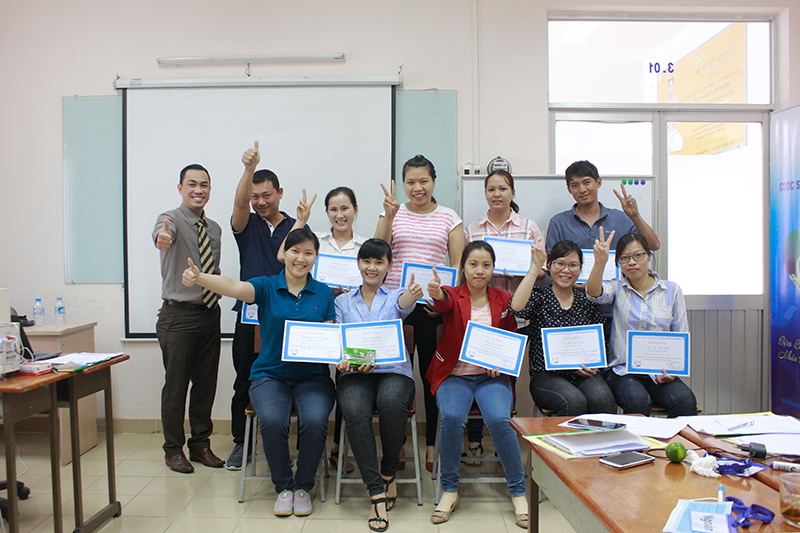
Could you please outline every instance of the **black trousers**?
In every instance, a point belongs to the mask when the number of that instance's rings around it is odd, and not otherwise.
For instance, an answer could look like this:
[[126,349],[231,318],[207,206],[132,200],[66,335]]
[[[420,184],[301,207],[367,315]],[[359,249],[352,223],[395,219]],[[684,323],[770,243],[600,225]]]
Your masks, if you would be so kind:
[[232,359],[236,375],[233,387],[234,392],[231,402],[231,430],[234,442],[243,445],[246,421],[245,411],[250,401],[249,394],[251,368],[258,355],[254,350],[256,325],[250,324],[241,324],[241,312],[237,314],[237,318],[232,345]]
[[165,442],[163,446],[166,455],[170,456],[181,452],[185,441],[184,424],[187,391],[189,393],[189,418],[191,430],[188,446],[190,451],[209,447],[212,430],[211,413],[215,397],[220,355],[220,310],[218,305],[208,310],[179,308],[165,303],[162,307],[157,324],[157,332],[165,370],[165,383],[162,390],[161,413]]
[[426,419],[426,446],[435,446],[436,425],[438,418],[438,409],[435,398],[431,391],[431,384],[425,377],[434,356],[437,345],[437,326],[444,324],[441,315],[433,318],[426,313],[423,305],[417,304],[416,309],[404,320],[404,325],[411,325],[414,329],[414,338],[419,364],[419,372],[423,382]]

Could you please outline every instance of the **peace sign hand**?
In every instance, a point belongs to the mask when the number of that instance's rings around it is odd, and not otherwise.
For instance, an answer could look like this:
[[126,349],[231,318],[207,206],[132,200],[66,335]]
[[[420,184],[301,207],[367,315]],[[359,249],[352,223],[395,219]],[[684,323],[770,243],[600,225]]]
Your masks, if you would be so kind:
[[545,246],[546,240],[546,235],[543,230],[541,240],[537,240],[535,234],[533,236],[534,241],[531,245],[531,250],[532,264],[529,272],[538,274],[542,267],[545,263],[547,258],[547,254]]
[[305,226],[307,223],[311,213],[311,209],[317,197],[316,193],[309,203],[307,200],[307,196],[306,191],[304,188],[302,191],[303,193],[302,198],[299,203],[297,209],[297,220],[302,222]]
[[596,239],[593,249],[594,250],[595,264],[605,265],[608,260],[611,244],[616,231],[614,230],[610,233],[607,239],[604,239],[605,232],[602,226],[599,229],[599,239]]
[[624,183],[622,183],[621,186],[622,195],[619,194],[615,188],[613,192],[620,202],[623,211],[629,218],[634,219],[639,216],[638,206],[635,198],[627,194]]
[[391,192],[387,191],[386,187],[382,183],[380,184],[385,196],[383,205],[385,216],[392,218],[396,215],[400,207],[400,203],[396,199],[396,191],[395,180],[392,180],[390,186]]

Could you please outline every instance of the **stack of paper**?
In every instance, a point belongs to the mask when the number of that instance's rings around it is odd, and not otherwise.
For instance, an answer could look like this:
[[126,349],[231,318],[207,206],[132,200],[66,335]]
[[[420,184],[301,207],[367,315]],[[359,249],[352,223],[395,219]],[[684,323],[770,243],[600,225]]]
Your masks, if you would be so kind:
[[753,415],[734,415],[678,417],[682,420],[687,422],[695,431],[712,435],[746,435],[783,433],[800,434],[800,421],[790,416],[780,416],[755,414]]
[[[580,417],[607,422],[621,423],[626,425],[626,429],[637,435],[651,437],[664,440],[668,440],[675,436],[687,425],[686,421],[674,419],[668,419],[649,417],[611,414],[587,414]],[[569,424],[572,420],[559,424],[561,427],[571,427]]]
[[777,433],[775,434],[767,434],[739,437],[735,437],[730,440],[738,444],[748,444],[755,442],[765,445],[769,455],[785,455],[800,456],[800,434],[783,434]]
[[54,371],[73,371],[88,367],[108,360],[123,354],[121,353],[92,353],[82,352],[63,355],[46,361],[52,364]]
[[595,456],[632,451],[641,451],[649,448],[648,443],[640,437],[625,429],[620,430],[579,432],[556,434],[544,436],[543,439],[551,445],[568,453],[579,456]]

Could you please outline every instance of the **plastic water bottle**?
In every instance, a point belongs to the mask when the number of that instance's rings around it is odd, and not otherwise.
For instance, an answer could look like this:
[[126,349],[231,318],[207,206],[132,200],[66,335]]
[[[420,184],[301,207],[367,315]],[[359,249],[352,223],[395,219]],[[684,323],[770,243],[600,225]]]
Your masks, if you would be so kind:
[[45,311],[40,298],[36,298],[33,310],[34,322],[36,327],[43,327],[45,323]]
[[60,326],[66,325],[66,314],[65,305],[63,299],[59,297],[56,303],[55,310],[56,324]]

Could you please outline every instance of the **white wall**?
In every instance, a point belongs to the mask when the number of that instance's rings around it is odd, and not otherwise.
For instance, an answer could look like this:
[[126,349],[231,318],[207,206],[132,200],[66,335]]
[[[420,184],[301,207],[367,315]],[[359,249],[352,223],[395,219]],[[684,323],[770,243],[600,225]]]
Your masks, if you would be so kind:
[[[96,338],[98,351],[126,351],[133,358],[115,370],[115,414],[121,418],[158,418],[163,371],[157,343],[123,344],[123,293],[120,284],[68,285],[64,284],[63,205],[61,153],[61,98],[69,95],[112,95],[114,78],[229,77],[242,76],[243,66],[229,66],[170,69],[157,67],[156,57],[179,56],[346,52],[346,64],[252,65],[252,76],[394,74],[402,64],[405,89],[454,89],[458,91],[458,160],[485,163],[500,154],[512,161],[516,174],[539,174],[549,172],[547,110],[547,11],[753,12],[750,0],[672,0],[669,5],[651,0],[649,8],[634,1],[566,0],[560,4],[534,0],[408,0],[276,1],[232,0],[228,2],[179,0],[125,2],[114,0],[0,2],[0,238],[0,287],[10,287],[12,306],[28,314],[35,296],[52,303],[57,295],[66,298],[70,320],[98,320]],[[776,108],[781,109],[800,104],[800,65],[791,50],[800,50],[800,0],[770,0],[757,11],[775,13],[778,19]],[[223,343],[220,383],[214,418],[229,418],[230,387],[233,379],[229,343]],[[526,378],[519,388],[521,413],[531,412]],[[211,202],[232,203],[233,191],[215,190]]]

